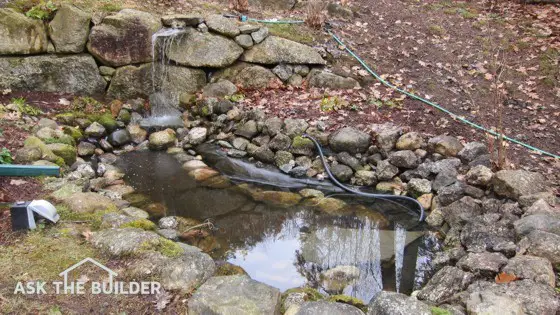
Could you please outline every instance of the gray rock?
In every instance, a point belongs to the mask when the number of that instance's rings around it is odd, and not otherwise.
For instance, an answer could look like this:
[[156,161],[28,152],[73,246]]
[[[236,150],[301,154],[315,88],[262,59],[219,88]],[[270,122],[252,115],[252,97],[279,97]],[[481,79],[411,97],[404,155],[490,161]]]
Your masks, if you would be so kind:
[[101,229],[114,228],[118,228],[127,223],[133,222],[135,219],[131,217],[122,214],[114,213],[108,213],[102,216],[102,221],[100,227]]
[[308,75],[310,71],[309,66],[305,65],[295,65],[293,70],[295,74],[297,74],[303,77],[307,76]]
[[344,151],[348,152],[352,154],[365,152],[368,148],[371,142],[371,138],[368,134],[351,127],[346,127],[333,132],[329,137],[329,143],[331,148],[336,152],[340,152]]
[[193,69],[184,67],[168,65],[163,70],[162,67],[158,67],[155,76],[158,77],[164,77],[163,75],[159,74],[159,71],[165,71],[165,78],[155,82],[157,89],[178,95],[185,93],[195,93],[197,92],[206,85],[206,73],[201,69]]
[[337,161],[352,168],[354,171],[358,171],[363,169],[363,167],[358,159],[354,157],[347,152],[341,152],[336,155]]
[[197,145],[203,143],[206,139],[208,132],[207,128],[201,127],[195,127],[188,132],[188,143],[193,145]]
[[453,184],[439,189],[438,192],[438,200],[442,206],[446,206],[460,199],[465,195],[465,191],[466,185],[462,182],[458,181]]
[[126,128],[131,138],[132,142],[136,143],[134,144],[139,144],[145,141],[147,137],[147,131],[140,127],[139,125],[129,124]]
[[444,215],[446,222],[452,226],[460,226],[464,225],[467,221],[476,216],[482,213],[480,204],[474,199],[470,197],[466,196],[459,200],[454,202],[449,205],[442,208],[442,211]]
[[237,158],[241,158],[246,156],[248,152],[236,149],[230,149],[228,150],[227,151],[227,155],[231,157]]
[[78,156],[83,157],[89,156],[93,155],[96,147],[94,144],[87,142],[80,142],[77,147],[77,152]]
[[15,91],[19,90],[64,93],[92,95],[100,94],[104,93],[106,84],[105,80],[100,75],[94,59],[90,56],[85,54],[77,55],[60,56],[54,55],[44,55],[25,57],[8,57],[0,58],[0,88],[8,88]]
[[307,302],[303,303],[295,314],[298,315],[313,315],[318,314],[341,315],[363,315],[364,313],[359,309],[351,305],[347,304],[331,302],[321,301],[317,301],[315,302]]
[[110,144],[117,147],[130,143],[132,140],[130,135],[126,129],[122,129],[115,131],[109,135],[108,140]]
[[277,75],[279,79],[285,82],[286,81],[289,79],[293,72],[293,68],[287,65],[283,64],[280,64],[278,65],[272,69],[272,72]]
[[268,148],[268,146],[261,146],[263,147],[258,147],[253,153],[249,152],[256,159],[264,163],[273,163],[275,155],[273,151]]
[[100,66],[99,69],[100,74],[103,76],[108,76],[112,77],[115,74],[116,70],[115,68],[106,66]]
[[91,242],[94,247],[109,255],[118,257],[137,254],[142,249],[147,248],[151,245],[156,245],[160,243],[160,238],[156,233],[136,228],[119,228],[115,229],[110,229],[102,230],[93,234],[91,238]]
[[148,219],[149,217],[149,213],[139,208],[133,207],[125,207],[127,208],[123,208],[122,211],[123,212],[129,216],[136,218],[143,219]]
[[517,200],[520,196],[533,194],[543,192],[548,188],[544,176],[538,173],[525,171],[526,170],[502,170],[495,173],[492,182],[494,192],[499,195]]
[[169,47],[168,57],[177,64],[192,67],[204,67],[219,68],[226,67],[232,64],[237,60],[244,50],[232,40],[219,35],[208,33],[202,33],[192,29],[188,28],[183,36]]
[[487,145],[483,143],[477,142],[469,142],[458,152],[457,157],[459,157],[462,161],[466,162],[470,162],[474,160],[478,157],[482,155],[489,154]]
[[421,135],[419,133],[415,132],[410,132],[403,135],[397,140],[396,144],[396,148],[399,150],[414,150],[422,148],[425,144],[423,139]]
[[161,17],[162,23],[164,26],[177,29],[184,28],[190,26],[194,27],[204,22],[204,19],[200,16],[193,15],[177,14],[173,14],[167,15]]
[[438,153],[445,156],[455,156],[463,149],[463,145],[459,141],[457,138],[450,136],[442,135],[429,139],[428,144],[428,148],[433,152]]
[[178,240],[179,236],[179,234],[177,230],[171,229],[157,229],[156,232],[159,235],[167,239],[175,241]]
[[359,84],[355,79],[348,77],[344,77],[325,71],[317,69],[312,69],[307,77],[308,83],[310,87],[326,88],[333,89],[353,89],[361,86]]
[[418,196],[431,193],[432,187],[431,182],[426,179],[422,179],[414,178],[409,181],[409,182],[407,186],[407,189],[409,193],[413,196]]
[[458,181],[457,180],[458,173],[455,169],[451,168],[452,169],[446,169],[438,173],[432,184],[433,189],[437,192],[438,191],[442,188],[453,184]]
[[455,170],[461,165],[461,161],[459,159],[455,158],[446,158],[448,159],[444,159],[433,162],[428,162],[424,163],[426,170],[434,174],[438,174],[442,172],[451,170]]
[[271,117],[266,119],[264,124],[265,126],[266,132],[272,137],[276,136],[282,129],[283,125],[283,121],[281,118],[277,117]]
[[377,168],[376,172],[378,180],[389,180],[391,179],[398,174],[399,171],[397,167],[393,165],[387,160],[382,160],[384,161],[379,161],[377,164]]
[[293,154],[311,156],[313,155],[315,147],[313,143],[310,139],[304,138],[300,136],[296,136],[293,140],[291,145],[290,150]]
[[[280,64],[284,63],[289,64],[314,64],[323,65],[327,62],[311,47],[279,37],[273,36],[268,36],[265,40],[248,50],[242,55],[241,60],[252,63],[267,64]],[[255,38],[256,33],[252,33],[253,39],[257,43],[259,38]]]
[[245,150],[250,142],[250,141],[244,138],[238,137],[236,137],[233,141],[232,143],[234,148],[240,150]]
[[410,297],[404,294],[394,292],[382,291],[376,298],[372,300],[368,306],[368,315],[409,315],[413,314],[418,315],[432,315],[431,308],[428,304],[417,300],[415,297]]
[[113,147],[106,139],[101,139],[99,140],[99,144],[101,148],[101,149],[107,152],[112,152],[114,148]]
[[522,255],[511,258],[502,270],[503,272],[514,275],[519,279],[527,279],[532,280],[538,283],[542,283],[550,286],[551,287],[555,287],[555,274],[551,263],[545,258],[527,255],[528,256]]
[[304,119],[293,119],[289,118],[284,121],[284,127],[286,131],[286,135],[292,138],[296,136],[301,135],[306,131],[309,125],[308,124]]
[[356,185],[368,186],[372,186],[376,184],[377,180],[376,173],[372,171],[364,170],[357,170],[355,174]]
[[246,122],[243,125],[235,131],[235,135],[241,136],[247,138],[247,139],[251,139],[258,134],[257,124],[254,120],[250,120]]
[[[294,157],[293,156],[290,152],[280,150],[276,152],[275,157],[275,165],[279,168],[283,170],[285,172],[289,172],[294,165],[295,165],[295,161],[293,161]],[[289,163],[290,165],[289,169],[284,168],[284,166],[288,165]]]
[[395,148],[397,142],[403,131],[402,128],[391,123],[386,123],[382,124],[375,124],[370,127],[375,135],[377,147],[387,152]]
[[167,216],[159,219],[158,223],[158,227],[161,229],[175,229],[178,227],[179,221],[176,216]]
[[236,276],[230,276],[212,277],[201,286],[196,291],[188,301],[189,314],[255,314],[280,314],[281,299],[281,295],[279,290],[262,283],[253,280],[246,276],[234,275]]
[[[547,285],[536,283],[530,280],[521,280],[519,281],[514,281],[504,284],[498,284],[493,281],[491,282],[482,281],[476,282],[470,285],[467,291],[464,295],[463,302],[468,306],[467,301],[470,297],[470,293],[481,292],[490,292],[500,296],[507,296],[512,300],[522,305],[523,309],[522,314],[529,314],[533,315],[542,314],[557,314],[560,307],[560,302],[555,294],[554,289]],[[508,308],[505,308],[499,311],[499,314],[505,314],[503,311]],[[515,302],[509,305],[514,306]]]
[[42,157],[42,152],[40,148],[36,147],[25,147],[18,149],[16,152],[15,161],[19,163],[28,163],[36,161],[41,159]]
[[466,179],[469,184],[485,187],[491,182],[493,175],[492,170],[482,165],[477,166],[473,167],[468,171],[466,175]]
[[527,216],[537,214],[542,214],[556,217],[560,217],[560,209],[557,208],[559,207],[552,207],[543,199],[539,199],[524,211],[524,216]]
[[161,131],[150,134],[149,139],[149,148],[153,150],[164,150],[174,145],[176,140],[175,132],[171,129],[167,129],[162,131]]
[[488,213],[481,216],[475,217],[468,222],[463,228],[460,235],[461,243],[471,252],[499,251],[509,256],[511,253],[508,248],[508,244],[512,244],[515,240],[515,234],[511,226],[511,222],[507,220],[501,220],[499,214],[493,213]]
[[351,168],[345,165],[341,164],[337,164],[332,166],[331,167],[331,171],[335,177],[337,179],[343,182],[349,181],[352,176],[353,176],[353,172]]
[[539,192],[541,193],[530,194],[521,196],[518,200],[520,206],[524,208],[531,206],[533,204],[540,199],[541,199],[545,200],[548,204],[554,206],[556,203],[556,197],[553,193],[549,192]]
[[243,34],[250,34],[259,30],[260,28],[260,26],[259,25],[251,24],[243,24],[239,26],[240,33]]
[[43,53],[47,51],[48,41],[46,30],[43,21],[27,17],[13,9],[7,8],[0,8],[0,55],[32,54]]
[[242,34],[235,37],[235,42],[242,47],[246,49],[252,47],[254,43],[252,38],[251,35],[246,34]]
[[298,74],[294,74],[290,76],[287,81],[287,84],[294,87],[299,87],[303,84],[303,80],[304,80],[302,76]]
[[473,273],[465,272],[458,268],[449,266],[445,266],[432,277],[427,284],[418,294],[418,299],[426,300],[435,303],[440,303],[446,300],[455,294],[466,289],[469,284],[473,281],[474,277]]
[[275,137],[271,139],[269,143],[269,147],[273,150],[277,151],[280,150],[284,150],[284,151],[288,150],[291,144],[291,140],[290,137],[281,133],[277,133]]
[[466,271],[469,271],[476,275],[481,275],[487,277],[492,277],[496,275],[504,265],[508,264],[508,259],[503,255],[499,253],[482,252],[480,253],[469,253],[457,262],[457,267],[461,268]]
[[473,167],[479,165],[483,165],[489,168],[490,168],[493,166],[491,161],[491,157],[490,154],[484,154],[477,157],[472,161],[467,164],[471,167]]
[[348,6],[344,6],[340,4],[336,3],[329,3],[327,6],[327,10],[330,16],[334,16],[346,19],[350,19],[354,16],[354,12]]
[[254,65],[247,67],[240,71],[234,79],[234,83],[242,86],[248,89],[260,89],[268,87],[271,82],[277,80],[277,76],[270,70],[261,66]]
[[546,214],[535,214],[533,215],[526,216],[515,222],[514,223],[515,231],[519,238],[524,236],[535,230],[539,230],[560,235],[560,218],[550,216]]
[[88,51],[97,59],[105,65],[116,67],[131,64],[143,63],[152,61],[152,48],[151,41],[152,35],[161,28],[161,23],[159,19],[148,13],[130,9],[124,9],[113,15],[106,16],[103,20],[101,24],[96,25],[92,28],[87,45]]
[[147,63],[145,64],[124,66],[117,69],[108,89],[107,94],[110,98],[129,100],[139,98],[147,98],[152,90],[153,92],[152,73],[152,63]]
[[62,4],[59,7],[54,18],[49,24],[49,35],[55,47],[57,53],[80,53],[84,51],[88,37],[90,28],[91,14],[88,13],[70,4]]
[[205,20],[206,24],[210,30],[223,35],[230,37],[234,37],[240,34],[239,27],[234,19],[227,18],[220,14],[215,14],[208,16]]
[[476,315],[491,314],[501,314],[520,315],[524,314],[522,305],[513,299],[503,294],[497,294],[491,291],[483,291],[481,292],[475,292],[471,293],[466,303],[468,314]]
[[198,248],[184,244],[180,244],[183,250],[183,254],[176,258],[168,259],[168,262],[163,265],[160,272],[161,285],[166,289],[169,290],[179,291],[183,293],[189,293],[209,279],[215,273],[215,263],[209,255],[201,252]]
[[269,35],[269,31],[268,28],[264,27],[262,27],[258,30],[256,31],[251,34],[251,36],[256,45],[257,44],[258,44],[265,40],[268,36]]
[[551,263],[555,265],[560,263],[560,236],[556,234],[546,232],[538,230],[534,230],[525,237],[519,242],[519,253],[542,257],[548,259]]
[[413,151],[406,150],[391,152],[388,157],[389,162],[394,165],[398,167],[411,169],[416,167],[419,163],[419,159]]

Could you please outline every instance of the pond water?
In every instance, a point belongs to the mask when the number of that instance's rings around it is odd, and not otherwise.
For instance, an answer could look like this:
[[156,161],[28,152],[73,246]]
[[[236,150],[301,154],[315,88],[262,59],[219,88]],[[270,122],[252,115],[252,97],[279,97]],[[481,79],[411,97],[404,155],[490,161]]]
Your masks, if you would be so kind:
[[[392,203],[337,193],[330,193],[350,204],[352,209],[343,213],[329,214],[303,205],[284,207],[256,202],[236,188],[218,189],[201,186],[188,175],[174,157],[165,153],[151,152],[134,152],[122,156],[117,163],[126,173],[125,180],[140,193],[147,195],[152,201],[164,204],[167,208],[167,215],[174,215],[203,220],[210,219],[217,229],[212,232],[211,240],[202,246],[214,259],[226,261],[242,267],[252,278],[283,290],[308,284],[330,294],[344,293],[361,299],[367,302],[381,290],[388,290],[409,293],[421,286],[431,274],[430,262],[438,243],[418,220],[418,216]],[[320,275],[336,266],[350,272],[353,281],[327,281]],[[283,189],[275,182],[270,182],[266,189]],[[328,195],[328,191],[337,191],[326,184],[320,187]]]

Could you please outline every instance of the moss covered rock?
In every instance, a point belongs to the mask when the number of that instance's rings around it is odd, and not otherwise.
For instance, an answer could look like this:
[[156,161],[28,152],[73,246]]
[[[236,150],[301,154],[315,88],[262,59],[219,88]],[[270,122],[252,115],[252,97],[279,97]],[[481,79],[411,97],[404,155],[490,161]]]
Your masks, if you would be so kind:
[[67,165],[72,165],[76,160],[77,155],[77,151],[75,147],[67,144],[59,143],[51,143],[53,144],[48,144],[45,146],[53,152],[53,153],[62,158]]
[[0,55],[32,54],[43,53],[47,51],[48,42],[46,29],[42,21],[28,17],[12,9],[6,8],[0,8]]
[[47,147],[47,145],[40,139],[34,136],[31,136],[24,141],[24,148],[37,148],[41,151],[42,159],[47,161],[52,162],[60,166],[64,166],[65,162],[63,158],[53,153],[53,151]]

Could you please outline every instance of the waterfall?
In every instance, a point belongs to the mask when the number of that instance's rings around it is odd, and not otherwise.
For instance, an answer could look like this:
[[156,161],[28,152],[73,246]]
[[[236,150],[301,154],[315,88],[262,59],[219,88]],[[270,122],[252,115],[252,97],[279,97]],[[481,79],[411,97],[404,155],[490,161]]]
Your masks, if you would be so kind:
[[406,229],[400,224],[396,222],[394,231],[395,235],[394,241],[395,255],[395,279],[396,291],[399,292],[401,280],[402,280],[402,272],[404,257],[404,253],[406,241]]
[[181,113],[177,108],[179,101],[179,95],[165,88],[172,86],[173,83],[168,81],[168,74],[170,61],[167,55],[168,48],[187,30],[181,29],[164,28],[152,35],[152,56],[153,60],[151,73],[152,83],[152,93],[149,98],[151,109],[151,113],[150,117],[143,119],[140,123],[141,126],[148,129],[178,128],[184,126],[181,117]]

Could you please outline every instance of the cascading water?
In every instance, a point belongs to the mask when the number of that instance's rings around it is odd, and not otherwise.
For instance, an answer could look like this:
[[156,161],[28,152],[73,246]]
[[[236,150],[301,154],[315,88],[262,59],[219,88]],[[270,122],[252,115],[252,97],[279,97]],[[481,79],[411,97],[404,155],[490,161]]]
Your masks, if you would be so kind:
[[181,113],[177,108],[179,101],[179,95],[167,88],[173,83],[168,80],[168,72],[170,61],[167,56],[167,52],[169,48],[179,37],[187,31],[183,29],[164,28],[152,35],[152,54],[153,58],[151,75],[153,92],[149,98],[151,109],[151,113],[150,117],[143,119],[140,124],[145,128],[175,128],[183,126],[181,117]]
[[395,279],[396,291],[399,292],[400,288],[400,284],[402,280],[402,273],[404,257],[404,253],[406,241],[406,229],[400,224],[396,222],[394,231],[395,235],[394,241],[395,253]]

